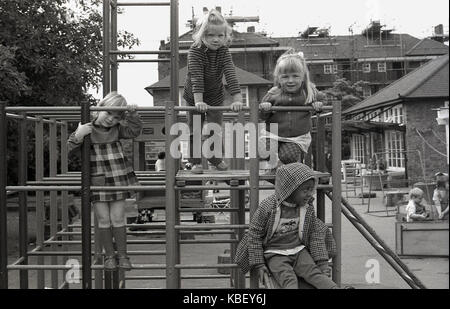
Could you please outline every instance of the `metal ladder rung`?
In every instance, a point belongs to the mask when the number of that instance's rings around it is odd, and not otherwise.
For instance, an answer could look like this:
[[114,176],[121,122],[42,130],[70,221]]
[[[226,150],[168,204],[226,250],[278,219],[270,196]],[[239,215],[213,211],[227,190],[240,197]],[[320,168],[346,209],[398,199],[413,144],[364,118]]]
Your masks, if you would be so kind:
[[[170,2],[117,2],[116,5],[119,6],[170,6]],[[115,4],[111,2],[111,6]]]
[[169,50],[140,50],[142,51],[134,50],[127,51],[125,50],[109,50],[109,54],[116,55],[121,55],[136,54],[140,55],[163,54],[170,55],[171,51]]

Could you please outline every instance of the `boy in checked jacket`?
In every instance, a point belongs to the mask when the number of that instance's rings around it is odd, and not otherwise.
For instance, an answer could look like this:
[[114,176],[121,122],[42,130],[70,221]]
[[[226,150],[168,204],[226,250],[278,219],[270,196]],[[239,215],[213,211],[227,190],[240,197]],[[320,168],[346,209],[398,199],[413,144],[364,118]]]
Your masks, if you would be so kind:
[[316,183],[313,171],[307,166],[301,163],[292,163],[281,166],[276,172],[275,193],[263,200],[256,211],[250,223],[249,230],[238,245],[235,261],[244,273],[252,269],[257,269],[260,281],[268,285],[271,284],[264,279],[272,276],[281,288],[298,289],[298,276],[314,287],[321,289],[333,289],[338,287],[330,278],[330,268],[327,261],[336,254],[336,245],[330,231],[324,223],[316,217],[312,201]]

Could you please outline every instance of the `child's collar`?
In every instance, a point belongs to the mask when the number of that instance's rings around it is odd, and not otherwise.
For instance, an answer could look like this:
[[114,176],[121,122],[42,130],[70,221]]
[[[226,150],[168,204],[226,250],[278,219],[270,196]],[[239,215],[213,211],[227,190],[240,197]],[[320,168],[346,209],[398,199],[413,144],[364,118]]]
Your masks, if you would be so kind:
[[296,207],[299,205],[295,203],[286,202],[288,201],[284,201],[283,200],[282,205],[289,207]]

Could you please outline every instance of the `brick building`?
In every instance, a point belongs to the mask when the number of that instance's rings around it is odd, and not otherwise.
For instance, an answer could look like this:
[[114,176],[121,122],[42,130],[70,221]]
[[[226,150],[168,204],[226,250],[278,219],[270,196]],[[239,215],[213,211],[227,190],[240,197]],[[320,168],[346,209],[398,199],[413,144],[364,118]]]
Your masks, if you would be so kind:
[[368,97],[398,79],[425,63],[437,57],[448,53],[448,46],[438,41],[427,38],[421,40],[408,34],[393,33],[393,29],[387,29],[378,21],[374,21],[360,34],[340,36],[330,36],[328,30],[315,27],[310,27],[296,37],[276,37],[272,38],[284,46],[292,47],[303,52],[307,61],[312,79],[319,89],[323,90],[332,87],[335,80],[339,78],[345,78],[353,83],[360,81],[367,81],[368,85],[363,90],[364,96]]
[[422,161],[425,178],[430,179],[437,171],[448,171],[448,117],[446,126],[438,122],[438,110],[448,110],[449,90],[449,58],[448,54],[431,61],[420,67],[368,98],[343,112],[344,120],[344,128],[351,133],[351,148],[352,158],[367,163],[374,153],[379,153],[386,159],[388,170],[405,171],[410,179],[421,179],[423,173],[420,161]]

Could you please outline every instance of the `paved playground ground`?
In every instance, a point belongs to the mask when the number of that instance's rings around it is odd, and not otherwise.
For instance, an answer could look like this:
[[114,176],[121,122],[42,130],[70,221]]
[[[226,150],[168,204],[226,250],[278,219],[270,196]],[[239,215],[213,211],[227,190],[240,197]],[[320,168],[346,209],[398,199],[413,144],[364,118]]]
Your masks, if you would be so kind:
[[[342,283],[352,285],[359,289],[409,289],[408,285],[351,224],[343,215],[342,220]],[[444,289],[449,289],[449,263],[448,258],[404,258],[403,261],[427,288]],[[395,216],[386,216],[386,212],[367,213],[367,198],[362,206],[360,198],[348,197],[349,202],[386,243],[395,252]],[[182,244],[181,249],[181,262],[189,264],[218,264],[218,257],[230,246],[226,244]],[[17,212],[8,212],[9,262],[15,261],[17,254],[18,243]],[[230,288],[230,279],[217,279],[187,280],[183,279],[181,288]],[[129,280],[126,284],[126,288],[165,288],[165,280]],[[138,264],[165,264],[165,256],[132,256],[132,262]],[[164,275],[166,270],[133,270],[127,274],[131,276],[156,275]],[[166,245],[160,244],[153,245],[129,245],[129,250],[164,250]],[[367,282],[366,275],[378,262],[380,271],[379,282]],[[181,274],[197,274],[218,275],[217,269],[196,269],[192,270],[182,270]],[[371,210],[384,210],[381,192],[377,192],[377,197],[371,199]],[[19,287],[18,271],[9,271],[9,286],[14,289]],[[206,234],[196,236],[196,239],[223,239],[228,235],[216,235]],[[228,215],[219,212],[216,216],[216,223],[228,223]],[[29,271],[30,288],[36,288],[36,271]],[[331,223],[331,203],[327,198],[326,209],[326,221]],[[34,213],[29,213],[29,225],[30,235],[34,233]],[[156,211],[156,220],[164,220],[164,212]],[[260,191],[260,200],[272,192],[269,191]],[[46,274],[46,283],[50,288],[50,272]],[[129,236],[129,239],[145,239],[145,236]],[[192,214],[184,214],[182,218],[188,220],[192,218]],[[162,236],[152,236],[152,239],[163,239]],[[73,284],[70,288],[79,288],[78,284]],[[61,283],[62,272],[58,276]],[[29,264],[33,263],[32,257]],[[389,214],[395,214],[392,210]],[[80,249],[79,246],[72,249]],[[197,224],[193,222],[188,224]]]

